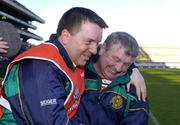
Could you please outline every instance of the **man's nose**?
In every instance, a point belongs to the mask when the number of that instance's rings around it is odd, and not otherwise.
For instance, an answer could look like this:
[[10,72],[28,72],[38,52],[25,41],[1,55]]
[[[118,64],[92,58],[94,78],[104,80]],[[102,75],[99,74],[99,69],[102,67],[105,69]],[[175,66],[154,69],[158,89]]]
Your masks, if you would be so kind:
[[119,62],[117,64],[116,62],[115,68],[117,72],[122,72],[123,66],[123,64]]
[[94,43],[90,45],[89,50],[94,56],[97,52],[97,44]]

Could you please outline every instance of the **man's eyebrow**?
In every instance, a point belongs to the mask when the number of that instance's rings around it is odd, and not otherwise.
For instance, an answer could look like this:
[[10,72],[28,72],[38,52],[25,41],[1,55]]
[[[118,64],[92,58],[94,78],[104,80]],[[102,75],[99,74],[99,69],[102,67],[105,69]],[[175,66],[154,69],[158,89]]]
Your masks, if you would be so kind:
[[87,38],[88,41],[95,41],[95,40],[91,38]]
[[117,61],[121,61],[121,58],[120,58],[116,56],[111,56]]

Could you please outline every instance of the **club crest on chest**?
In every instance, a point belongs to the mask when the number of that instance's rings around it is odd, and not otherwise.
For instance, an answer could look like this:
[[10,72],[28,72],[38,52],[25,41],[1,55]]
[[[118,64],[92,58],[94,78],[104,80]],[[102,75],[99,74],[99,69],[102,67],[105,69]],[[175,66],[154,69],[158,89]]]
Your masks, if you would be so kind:
[[110,103],[111,103],[111,105],[114,109],[118,109],[122,108],[123,104],[123,100],[121,96],[119,95],[115,95],[117,96],[113,96]]

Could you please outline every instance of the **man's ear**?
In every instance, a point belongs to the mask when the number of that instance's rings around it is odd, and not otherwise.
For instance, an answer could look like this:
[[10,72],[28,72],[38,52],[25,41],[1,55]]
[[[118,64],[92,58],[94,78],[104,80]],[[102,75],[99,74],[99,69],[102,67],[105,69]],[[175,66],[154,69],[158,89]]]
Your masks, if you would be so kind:
[[104,43],[100,45],[99,55],[102,55],[106,50],[106,43]]
[[65,46],[69,41],[70,37],[70,33],[67,29],[63,29],[62,33],[61,34],[61,40],[60,40]]

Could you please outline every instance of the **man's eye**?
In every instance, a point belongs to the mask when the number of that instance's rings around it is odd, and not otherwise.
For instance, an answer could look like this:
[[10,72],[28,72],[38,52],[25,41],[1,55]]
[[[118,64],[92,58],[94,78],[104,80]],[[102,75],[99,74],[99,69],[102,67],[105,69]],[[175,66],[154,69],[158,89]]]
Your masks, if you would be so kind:
[[90,45],[91,43],[92,42],[88,41],[87,40],[86,45]]
[[113,61],[120,62],[121,60],[115,57],[113,59],[115,60]]
[[132,64],[125,64],[126,67],[128,67]]

